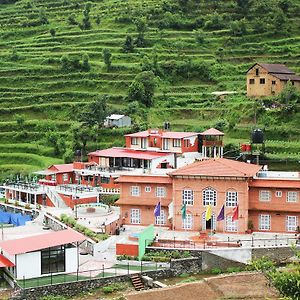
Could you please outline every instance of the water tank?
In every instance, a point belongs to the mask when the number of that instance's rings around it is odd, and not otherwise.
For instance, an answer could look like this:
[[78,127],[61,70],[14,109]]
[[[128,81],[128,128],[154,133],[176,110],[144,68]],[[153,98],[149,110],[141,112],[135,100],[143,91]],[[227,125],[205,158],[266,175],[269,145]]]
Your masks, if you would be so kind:
[[264,134],[262,130],[260,129],[254,129],[252,132],[252,143],[255,144],[263,144],[264,142]]
[[80,157],[81,155],[81,150],[79,149],[78,148],[75,152],[75,156]]
[[247,145],[246,144],[242,144],[241,147],[241,151],[244,152],[246,151],[246,147]]
[[164,127],[163,125],[164,129],[165,130],[170,130],[170,123],[168,122],[164,122]]

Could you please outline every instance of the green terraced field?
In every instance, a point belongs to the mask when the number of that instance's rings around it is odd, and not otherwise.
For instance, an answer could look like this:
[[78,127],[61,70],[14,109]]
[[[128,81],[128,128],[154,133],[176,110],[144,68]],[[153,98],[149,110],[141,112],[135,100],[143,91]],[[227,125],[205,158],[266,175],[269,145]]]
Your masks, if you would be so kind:
[[[154,106],[133,116],[138,126],[159,127],[165,121],[170,121],[173,130],[201,130],[222,120],[234,125],[226,128],[226,142],[236,144],[247,141],[253,124],[255,100],[245,98],[245,72],[256,61],[283,63],[300,74],[300,1],[267,0],[258,8],[252,7],[247,13],[239,11],[235,0],[218,1],[214,0],[165,0],[117,0],[91,1],[90,15],[91,29],[81,30],[77,24],[70,25],[69,19],[73,14],[77,23],[81,23],[86,2],[81,0],[12,0],[10,4],[0,4],[0,174],[2,178],[11,173],[27,173],[61,161],[65,153],[57,153],[47,137],[51,131],[56,131],[65,142],[66,149],[72,148],[72,128],[78,124],[80,113],[101,95],[109,95],[109,106],[112,112],[122,112],[129,106],[125,98],[128,93],[128,88],[138,73],[145,69],[146,56],[152,65],[155,61],[159,69],[173,68],[177,64],[182,64],[178,71],[182,73],[178,76],[157,74],[157,85],[154,97]],[[277,112],[260,112],[257,116],[258,126],[266,128],[267,140],[267,151],[270,158],[299,160],[300,152],[299,110],[291,116],[283,117]],[[123,145],[122,130],[111,132],[105,130],[99,133],[99,138],[90,138],[87,143],[88,150],[116,145]],[[128,34],[135,40],[138,36],[135,21],[144,17],[147,22],[144,47],[135,47],[133,52],[127,54],[122,48]],[[65,55],[81,59],[84,54],[88,55],[91,69],[87,71],[61,69],[61,58]],[[242,34],[233,34],[232,22],[239,22],[244,16],[247,31]],[[210,73],[209,78],[199,70],[195,73],[182,70],[192,64],[204,65]],[[112,67],[108,72],[104,64],[102,51],[106,47],[112,54]],[[210,93],[223,90],[237,91],[234,95],[220,99]],[[48,20],[48,24],[38,23],[42,11]],[[271,27],[273,21],[278,23],[279,31]],[[55,29],[55,36],[50,34],[51,29]],[[264,23],[268,25],[263,31]]]

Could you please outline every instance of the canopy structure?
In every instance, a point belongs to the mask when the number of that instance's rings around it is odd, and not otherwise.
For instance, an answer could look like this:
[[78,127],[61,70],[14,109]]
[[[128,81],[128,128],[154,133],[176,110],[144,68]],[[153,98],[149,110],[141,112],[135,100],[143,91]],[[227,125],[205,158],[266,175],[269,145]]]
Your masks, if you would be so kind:
[[0,268],[9,267],[15,266],[15,264],[11,262],[11,261],[1,254],[0,255]]

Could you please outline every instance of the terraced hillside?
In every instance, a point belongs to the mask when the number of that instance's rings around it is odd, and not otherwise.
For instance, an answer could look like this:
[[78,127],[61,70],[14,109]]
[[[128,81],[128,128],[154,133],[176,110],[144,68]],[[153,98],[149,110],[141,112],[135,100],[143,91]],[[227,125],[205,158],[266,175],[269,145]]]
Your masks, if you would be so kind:
[[[94,135],[82,133],[78,138],[80,114],[103,95],[108,95],[109,111],[114,112],[127,112],[135,119],[136,127],[151,126],[161,126],[166,119],[171,122],[173,129],[188,130],[200,130],[216,124],[227,132],[227,143],[237,144],[247,140],[255,118],[260,127],[266,128],[267,138],[267,153],[270,158],[299,160],[300,145],[299,108],[286,112],[275,109],[265,110],[260,101],[245,98],[245,72],[256,61],[283,63],[300,74],[300,27],[299,0],[292,1],[270,0],[266,1],[198,0],[110,0],[86,2],[79,0],[2,0],[0,6],[0,119],[0,170],[2,178],[11,173],[25,173],[45,167],[50,164],[70,160],[74,149],[86,143],[88,149],[118,145],[122,145],[123,130],[98,130]],[[146,108],[137,102],[131,103],[127,100],[128,89],[137,74],[143,71],[152,71],[156,76],[156,87],[153,106]],[[223,90],[236,91],[223,99],[210,93]],[[111,53],[111,68],[104,63],[103,49]],[[128,36],[134,41],[123,46]]]

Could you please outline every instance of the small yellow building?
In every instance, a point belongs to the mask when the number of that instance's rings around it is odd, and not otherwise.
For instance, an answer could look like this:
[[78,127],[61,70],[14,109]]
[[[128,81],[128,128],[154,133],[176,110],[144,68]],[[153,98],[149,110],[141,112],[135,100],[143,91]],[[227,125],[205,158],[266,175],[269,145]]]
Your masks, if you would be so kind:
[[279,94],[283,89],[284,87],[289,81],[298,88],[300,89],[300,76],[297,75],[292,71],[282,64],[275,64],[255,63],[247,72],[247,96],[252,97],[270,96]]

